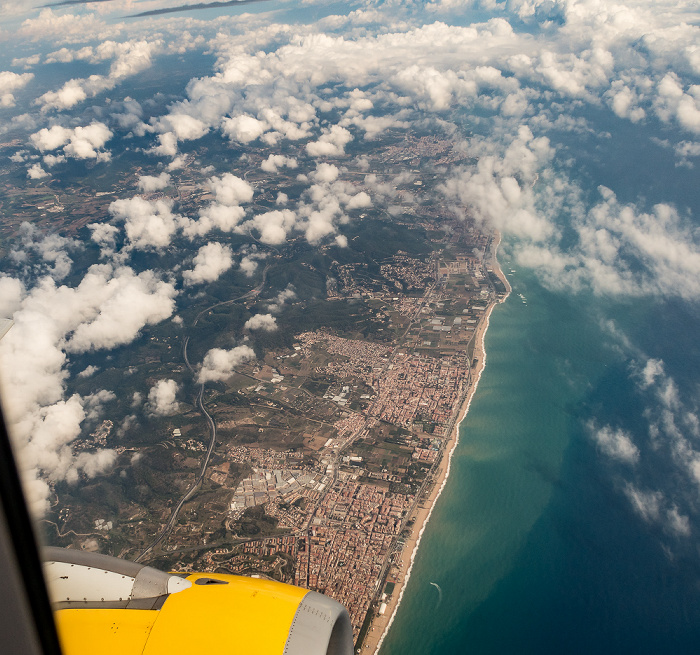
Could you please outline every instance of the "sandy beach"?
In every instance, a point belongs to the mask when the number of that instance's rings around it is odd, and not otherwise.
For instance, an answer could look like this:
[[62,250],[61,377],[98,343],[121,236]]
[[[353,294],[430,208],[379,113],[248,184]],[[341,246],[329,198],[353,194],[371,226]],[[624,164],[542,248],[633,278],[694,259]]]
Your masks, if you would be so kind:
[[500,302],[504,302],[510,293],[511,287],[497,262],[497,250],[500,243],[500,234],[496,232],[490,265],[506,287],[506,294],[502,300],[490,302],[483,319],[479,324],[475,336],[474,359],[478,360],[472,371],[471,384],[458,411],[457,419],[445,445],[444,455],[434,475],[435,482],[427,499],[420,503],[412,515],[415,519],[410,536],[406,541],[399,560],[391,567],[388,578],[395,582],[394,592],[388,601],[384,615],[376,615],[364,640],[362,651],[366,653],[377,653],[390,627],[407,585],[422,536],[436,502],[444,488],[450,472],[452,455],[459,440],[460,424],[467,414],[482,372],[485,367],[486,354],[484,346],[484,338],[487,331],[492,310]]

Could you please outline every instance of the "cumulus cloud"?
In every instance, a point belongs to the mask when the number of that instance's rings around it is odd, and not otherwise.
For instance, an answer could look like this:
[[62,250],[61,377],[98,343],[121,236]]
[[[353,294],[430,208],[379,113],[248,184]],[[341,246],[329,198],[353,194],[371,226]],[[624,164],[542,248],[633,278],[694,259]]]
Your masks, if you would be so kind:
[[700,297],[700,246],[690,223],[683,219],[675,207],[660,202],[648,211],[641,211],[636,207],[620,203],[613,192],[603,186],[599,190],[603,200],[588,210],[573,205],[571,228],[579,235],[575,246],[564,249],[556,242],[550,242],[545,246],[522,247],[518,254],[518,261],[539,271],[546,283],[561,288],[580,289],[587,286],[598,294],[654,295],[677,296],[690,299]]
[[468,208],[473,216],[482,224],[522,238],[540,241],[552,234],[553,227],[549,219],[540,215],[532,187],[540,170],[548,164],[554,153],[546,137],[535,138],[528,127],[520,127],[516,136],[508,145],[502,155],[491,154],[489,150],[492,146],[486,143],[477,144],[475,150],[480,153],[476,167],[465,169],[444,183],[440,188],[447,198],[457,200]]
[[297,222],[297,216],[292,210],[286,209],[274,210],[256,215],[242,226],[245,230],[253,228],[259,233],[259,238],[262,243],[273,245],[278,245],[285,242],[289,233],[293,230]]
[[90,365],[78,373],[78,377],[82,378],[86,378],[90,377],[99,371],[99,367],[94,365]]
[[657,115],[665,122],[677,121],[681,127],[696,134],[700,134],[700,86],[696,84],[685,86],[675,73],[669,71],[659,82],[657,88],[657,94],[654,100],[654,104]]
[[664,368],[663,363],[660,359],[649,358],[645,363],[643,368],[639,371],[640,383],[642,389],[646,389],[653,385],[658,378],[664,374]]
[[[19,227],[20,244],[10,252],[10,258],[18,263],[25,263],[25,274],[33,273],[34,275],[47,273],[56,280],[62,280],[70,273],[73,261],[67,252],[80,250],[82,245],[74,239],[66,238],[54,233],[42,234],[40,230],[30,223],[25,221]],[[42,263],[38,264],[34,255],[41,257]]]
[[45,113],[49,109],[68,110],[88,98],[114,88],[123,80],[139,73],[151,66],[153,57],[162,47],[162,41],[156,40],[148,41],[144,40],[138,41],[134,40],[125,42],[105,41],[95,48],[85,47],[75,52],[64,48],[48,56],[49,61],[69,62],[75,59],[82,59],[94,63],[113,58],[108,75],[92,75],[87,78],[69,80],[59,89],[47,92],[35,101]]
[[179,408],[179,404],[176,398],[179,390],[179,386],[175,380],[171,379],[159,380],[148,392],[148,400],[146,405],[146,409],[152,416],[166,416],[171,415],[177,412]]
[[101,255],[104,257],[113,254],[117,246],[117,238],[120,231],[118,227],[107,223],[94,223],[87,226],[91,233],[91,239],[101,247]]
[[88,35],[100,35],[104,37],[110,33],[106,23],[95,14],[78,15],[67,13],[58,14],[49,8],[45,8],[40,11],[38,16],[25,19],[18,30],[20,36],[28,39],[45,41],[49,38],[56,37],[63,39],[79,38],[83,39]]
[[28,168],[27,173],[27,177],[34,180],[43,179],[49,175],[38,163],[34,163]]
[[217,280],[223,273],[231,268],[233,264],[233,260],[232,251],[230,247],[217,242],[210,242],[199,249],[197,254],[194,259],[194,269],[190,271],[185,271],[183,277],[185,285],[189,286],[205,282],[211,282]]
[[155,155],[175,158],[178,152],[177,137],[175,133],[171,132],[165,132],[158,135],[159,145],[152,147],[148,152]]
[[244,325],[244,329],[253,330],[259,330],[269,332],[274,331],[278,329],[276,318],[270,314],[256,314],[246,321]]
[[18,74],[10,71],[0,71],[0,107],[10,107],[14,106],[15,102],[14,92],[23,88],[33,79],[34,75],[31,73]]
[[337,157],[345,154],[345,147],[352,139],[352,134],[345,128],[338,125],[334,125],[330,128],[324,129],[319,139],[306,145],[306,150],[309,155],[313,157]]
[[174,308],[175,288],[151,272],[136,274],[131,268],[93,265],[77,286],[58,285],[51,277],[42,277],[33,288],[28,290],[4,277],[0,285],[13,296],[5,299],[7,317],[14,319],[15,325],[0,342],[1,371],[8,424],[17,445],[19,463],[25,480],[32,508],[40,515],[48,508],[49,483],[64,480],[75,483],[81,473],[90,476],[105,470],[115,461],[112,451],[74,455],[70,444],[81,434],[83,423],[107,397],[102,393],[84,398],[76,394],[65,398],[65,384],[69,374],[67,366],[69,354],[111,348],[131,342],[145,325],[156,323],[170,316]]
[[163,132],[174,134],[178,140],[183,141],[199,139],[206,134],[209,130],[208,126],[198,118],[182,113],[171,113],[162,119],[162,123],[160,128]]
[[245,246],[241,248],[239,252],[243,254],[243,256],[239,264],[240,269],[248,277],[252,277],[257,269],[260,261],[268,257],[268,253],[259,251],[256,245],[251,246]]
[[224,118],[222,125],[222,132],[233,140],[243,143],[248,143],[260,137],[266,131],[268,127],[266,123],[248,115],[243,114],[230,118]]
[[275,173],[280,169],[278,168],[287,167],[293,169],[297,168],[298,164],[296,159],[292,157],[286,157],[282,155],[278,155],[270,154],[268,158],[261,163],[261,169],[266,172]]
[[89,159],[106,160],[110,157],[109,152],[103,150],[106,143],[112,138],[113,134],[105,124],[94,120],[90,125],[73,128],[66,128],[56,124],[50,128],[44,128],[29,136],[33,144],[42,153],[62,148],[64,156],[79,159]]
[[198,383],[203,384],[209,381],[222,381],[228,379],[233,374],[235,367],[245,362],[255,358],[255,353],[249,346],[241,345],[228,350],[217,348],[212,349],[207,352],[203,360],[198,376]]
[[310,176],[315,183],[304,192],[296,209],[285,208],[273,210],[256,215],[237,226],[236,231],[258,233],[260,242],[271,245],[278,245],[284,243],[295,233],[302,233],[309,243],[316,244],[326,238],[337,234],[338,225],[348,220],[345,210],[372,207],[372,200],[367,192],[358,190],[355,185],[338,179],[341,171],[337,166],[324,162],[318,164]]
[[111,203],[109,207],[110,214],[118,221],[123,221],[129,247],[139,250],[162,250],[169,245],[178,228],[182,218],[172,212],[172,202],[168,200],[147,200],[139,196],[128,199],[120,199]]
[[320,163],[311,174],[311,178],[316,182],[321,183],[329,183],[334,181],[338,178],[340,171],[336,165],[325,163]]
[[191,239],[197,236],[203,236],[216,229],[222,232],[230,232],[235,230],[245,215],[245,210],[241,207],[236,205],[232,206],[215,202],[204,208],[199,210],[199,216],[197,220],[190,219],[186,219],[183,225],[183,234]]
[[272,313],[279,313],[282,309],[284,305],[295,298],[296,298],[296,293],[293,285],[289,284],[285,289],[280,292],[267,306],[268,311]]
[[138,184],[139,190],[145,193],[150,193],[164,189],[170,185],[171,179],[170,175],[166,172],[162,172],[157,176],[143,175],[139,177]]
[[226,173],[220,177],[213,176],[208,182],[209,187],[214,194],[217,202],[226,206],[235,206],[244,203],[250,202],[253,198],[253,188],[244,180],[230,173]]
[[688,537],[691,533],[689,517],[680,513],[678,507],[670,503],[661,491],[649,491],[640,489],[629,483],[625,488],[625,493],[636,513],[648,523],[658,524],[667,532],[676,537]]
[[[57,289],[57,295],[64,296],[66,301],[81,308],[80,323],[74,327],[64,346],[67,352],[78,353],[111,348],[131,342],[145,325],[155,324],[171,316],[173,312],[176,292],[172,283],[161,280],[153,271],[145,271],[137,275],[128,267],[112,268],[107,265],[97,265],[92,267],[73,293],[63,289]],[[46,286],[46,292],[50,292],[50,286]]]

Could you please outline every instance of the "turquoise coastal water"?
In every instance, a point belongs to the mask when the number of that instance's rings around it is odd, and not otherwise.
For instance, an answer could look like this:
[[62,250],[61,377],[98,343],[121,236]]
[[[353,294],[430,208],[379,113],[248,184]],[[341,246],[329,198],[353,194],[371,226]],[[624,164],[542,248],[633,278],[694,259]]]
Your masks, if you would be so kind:
[[[643,345],[651,347],[651,324],[643,322],[658,308],[637,305],[609,307],[594,298],[553,293],[543,289],[531,275],[519,271],[510,278],[515,291],[505,304],[494,309],[486,339],[486,367],[467,418],[462,423],[459,443],[453,457],[451,475],[424,534],[404,597],[381,651],[382,655],[405,655],[437,653],[621,653],[697,652],[700,623],[697,567],[683,552],[688,547],[639,517],[624,491],[629,472],[610,463],[590,436],[589,423],[618,425],[644,413],[644,405],[634,388],[630,354],[619,347],[608,320],[614,318],[616,331],[627,330]],[[680,344],[663,346],[667,369]],[[692,359],[675,365],[679,376]],[[444,595],[441,603],[432,583],[438,583]],[[512,265],[503,257],[505,271]],[[662,307],[666,316],[674,308]]]

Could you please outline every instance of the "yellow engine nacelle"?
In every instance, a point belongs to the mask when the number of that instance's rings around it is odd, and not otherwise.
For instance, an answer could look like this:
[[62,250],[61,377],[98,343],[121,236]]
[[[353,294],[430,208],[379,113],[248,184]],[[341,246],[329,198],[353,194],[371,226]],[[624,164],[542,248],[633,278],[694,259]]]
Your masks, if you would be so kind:
[[272,581],[232,575],[208,574],[168,574],[149,567],[99,554],[50,547],[44,551],[46,580],[64,655],[172,655],[205,653],[209,655],[351,655],[353,651],[351,623],[346,609],[336,601],[316,592]]

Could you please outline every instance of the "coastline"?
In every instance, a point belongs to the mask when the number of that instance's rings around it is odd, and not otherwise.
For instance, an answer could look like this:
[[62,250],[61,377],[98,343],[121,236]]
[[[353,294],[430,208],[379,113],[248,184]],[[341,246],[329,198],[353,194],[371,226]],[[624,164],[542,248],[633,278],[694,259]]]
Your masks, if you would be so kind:
[[413,527],[402,551],[400,559],[393,565],[395,585],[394,592],[388,601],[384,615],[375,615],[363,643],[363,651],[376,655],[380,650],[392,624],[408,583],[421,540],[437,501],[446,485],[450,473],[452,457],[459,442],[460,427],[468,412],[486,363],[485,336],[489,325],[491,312],[499,304],[505,302],[513,289],[510,285],[497,260],[497,254],[501,239],[500,233],[496,232],[490,265],[506,288],[506,293],[504,297],[489,304],[484,317],[480,323],[474,336],[475,342],[473,357],[477,359],[477,365],[472,371],[472,380],[458,411],[458,415],[445,447],[447,457],[443,457],[435,475],[435,480],[428,499],[418,506]]

